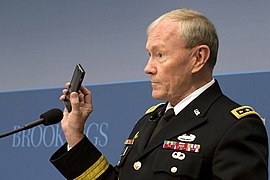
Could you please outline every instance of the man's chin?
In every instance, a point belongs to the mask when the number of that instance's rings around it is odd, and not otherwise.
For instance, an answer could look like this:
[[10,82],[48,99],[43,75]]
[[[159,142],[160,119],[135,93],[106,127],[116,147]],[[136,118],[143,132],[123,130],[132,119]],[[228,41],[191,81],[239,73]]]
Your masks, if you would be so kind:
[[162,95],[157,93],[153,91],[152,93],[152,97],[155,99],[160,100],[164,100],[163,96]]

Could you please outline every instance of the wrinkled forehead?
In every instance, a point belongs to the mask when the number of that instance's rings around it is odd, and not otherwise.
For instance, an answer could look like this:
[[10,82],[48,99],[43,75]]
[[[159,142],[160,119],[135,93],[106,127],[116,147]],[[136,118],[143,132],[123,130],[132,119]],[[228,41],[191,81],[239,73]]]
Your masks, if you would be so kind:
[[168,20],[163,20],[161,21],[149,31],[148,37],[146,45],[146,48],[150,48],[150,46],[156,46],[158,45],[163,46],[167,43],[172,41],[176,41],[180,42],[181,40],[179,36],[179,22],[176,22]]

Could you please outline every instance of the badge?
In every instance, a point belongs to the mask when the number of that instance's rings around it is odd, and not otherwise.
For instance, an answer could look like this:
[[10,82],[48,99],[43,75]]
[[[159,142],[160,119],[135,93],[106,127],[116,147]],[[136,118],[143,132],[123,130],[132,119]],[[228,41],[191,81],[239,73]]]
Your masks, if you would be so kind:
[[175,152],[172,153],[172,156],[174,159],[183,160],[185,159],[185,154],[184,153],[175,151]]
[[180,141],[187,142],[191,142],[195,140],[196,138],[197,137],[193,134],[182,134],[184,135],[180,135],[177,139]]
[[133,145],[134,143],[134,139],[128,139],[126,140],[125,140],[124,144],[127,145]]
[[198,109],[194,109],[194,113],[197,117],[198,116],[200,115],[200,111]]

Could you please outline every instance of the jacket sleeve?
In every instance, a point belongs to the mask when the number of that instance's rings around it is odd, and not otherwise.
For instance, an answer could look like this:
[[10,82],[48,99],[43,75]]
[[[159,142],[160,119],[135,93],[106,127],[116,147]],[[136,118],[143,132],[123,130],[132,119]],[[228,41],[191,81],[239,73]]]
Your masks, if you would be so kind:
[[217,180],[226,179],[231,180],[235,179],[240,180],[268,180],[268,143],[266,130],[264,125],[260,119],[253,117],[239,119],[226,133],[220,141],[216,149],[214,156],[212,169],[213,171],[213,179]]
[[110,180],[117,179],[117,175],[116,170],[113,166],[109,164],[107,160],[101,152],[91,143],[87,137],[84,137],[78,144],[71,149],[72,150],[67,151],[67,144],[65,144],[56,151],[52,156],[50,160],[52,164],[56,167],[63,176],[68,179],[85,180],[99,179],[106,180]]

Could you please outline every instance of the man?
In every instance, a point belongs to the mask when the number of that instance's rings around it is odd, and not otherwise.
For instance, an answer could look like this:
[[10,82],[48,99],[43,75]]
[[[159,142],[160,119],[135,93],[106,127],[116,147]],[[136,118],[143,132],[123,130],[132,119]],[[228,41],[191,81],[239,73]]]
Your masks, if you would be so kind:
[[[145,68],[145,73],[150,75],[152,87],[152,96],[157,99],[165,100],[166,103],[154,106],[148,110],[142,118],[138,121],[125,144],[120,160],[115,167],[109,164],[106,159],[83,134],[84,124],[92,110],[91,92],[82,86],[80,93],[72,93],[70,98],[73,109],[69,114],[65,109],[62,126],[67,142],[52,156],[51,161],[67,179],[118,179],[123,180],[132,179],[147,180],[151,179],[160,180],[180,179],[185,180],[191,179],[216,180],[268,180],[268,142],[265,127],[258,114],[250,106],[241,106],[223,95],[217,82],[212,77],[213,69],[217,59],[218,39],[215,28],[209,20],[198,12],[187,9],[178,9],[165,14],[150,24],[147,31],[148,37],[146,48],[149,54],[149,61]],[[59,98],[63,101],[68,90],[64,90],[63,95]],[[170,118],[166,117],[169,111],[173,114]]]

